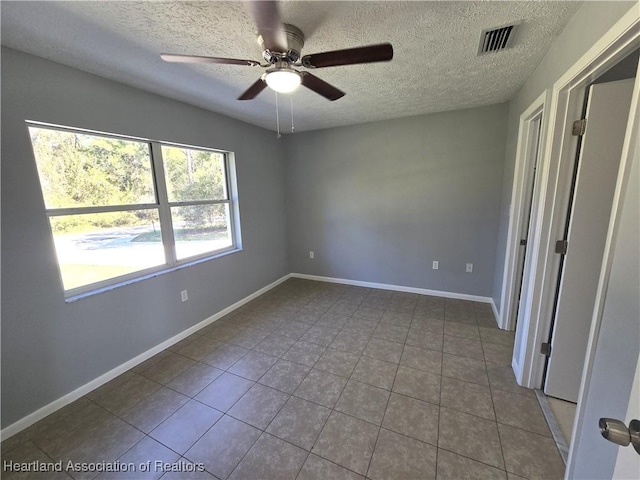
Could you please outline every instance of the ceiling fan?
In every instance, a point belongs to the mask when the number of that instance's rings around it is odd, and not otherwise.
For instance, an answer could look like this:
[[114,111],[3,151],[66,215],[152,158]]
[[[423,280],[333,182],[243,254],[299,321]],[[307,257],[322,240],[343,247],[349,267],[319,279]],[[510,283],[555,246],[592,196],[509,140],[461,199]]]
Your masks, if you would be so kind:
[[252,16],[258,27],[258,41],[263,51],[263,58],[266,63],[250,60],[202,56],[169,54],[163,53],[160,57],[167,62],[187,63],[224,64],[267,68],[260,78],[245,91],[238,99],[243,100],[253,99],[268,86],[279,93],[291,93],[301,85],[332,101],[336,100],[344,96],[344,92],[306,71],[301,71],[297,68],[314,69],[327,67],[390,61],[393,57],[393,48],[390,43],[386,43],[319,53],[300,57],[305,38],[303,33],[299,28],[281,22],[277,1],[255,1],[249,2]]

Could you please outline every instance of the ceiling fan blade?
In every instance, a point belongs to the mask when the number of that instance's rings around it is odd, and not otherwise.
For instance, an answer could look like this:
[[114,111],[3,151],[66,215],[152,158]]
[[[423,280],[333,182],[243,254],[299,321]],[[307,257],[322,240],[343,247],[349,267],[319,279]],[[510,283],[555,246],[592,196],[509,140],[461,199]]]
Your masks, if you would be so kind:
[[393,57],[393,46],[389,43],[374,45],[326,52],[302,56],[302,63],[305,67],[312,68],[319,68],[344,65],[360,64],[377,62],[390,61]]
[[260,77],[256,82],[249,87],[237,100],[249,100],[253,99],[267,87],[266,82]]
[[164,61],[174,63],[189,63],[212,64],[226,64],[231,65],[254,66],[260,66],[259,62],[251,60],[237,59],[215,57],[190,55],[168,54],[164,53],[160,55]]
[[281,22],[278,4],[278,1],[270,1],[252,0],[249,4],[251,15],[258,28],[258,33],[262,36],[265,48],[273,52],[287,52],[287,38]]
[[334,101],[344,96],[345,93],[321,79],[307,72],[304,72],[302,78],[302,84],[307,88],[332,101]]

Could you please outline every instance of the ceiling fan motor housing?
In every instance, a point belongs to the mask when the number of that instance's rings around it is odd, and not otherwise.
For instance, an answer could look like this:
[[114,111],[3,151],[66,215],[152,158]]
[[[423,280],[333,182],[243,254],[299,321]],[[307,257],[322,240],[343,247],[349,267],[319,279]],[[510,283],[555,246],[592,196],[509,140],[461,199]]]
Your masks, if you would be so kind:
[[287,44],[287,52],[273,52],[266,48],[265,47],[262,35],[258,35],[258,42],[263,52],[263,57],[268,63],[273,64],[284,61],[290,63],[294,63],[300,58],[300,54],[303,47],[305,38],[303,32],[298,28],[289,24],[283,24],[283,28],[286,36]]

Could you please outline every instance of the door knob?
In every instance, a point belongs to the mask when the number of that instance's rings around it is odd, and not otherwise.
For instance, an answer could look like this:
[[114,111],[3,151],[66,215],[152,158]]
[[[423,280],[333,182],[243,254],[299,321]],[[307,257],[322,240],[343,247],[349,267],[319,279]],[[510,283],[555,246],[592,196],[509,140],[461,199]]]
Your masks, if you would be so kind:
[[640,454],[640,420],[635,419],[630,422],[628,427],[622,422],[616,419],[606,418],[600,418],[599,423],[600,432],[605,439],[622,446],[627,446],[631,443],[638,454]]

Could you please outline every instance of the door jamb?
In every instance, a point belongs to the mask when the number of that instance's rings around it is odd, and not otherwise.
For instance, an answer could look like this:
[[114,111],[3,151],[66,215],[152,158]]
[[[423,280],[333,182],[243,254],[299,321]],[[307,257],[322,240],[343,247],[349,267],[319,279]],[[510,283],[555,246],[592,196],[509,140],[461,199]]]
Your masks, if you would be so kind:
[[[580,118],[586,87],[596,78],[638,47],[640,39],[640,17],[635,8],[631,9],[602,37],[553,85],[549,109],[550,121],[543,153],[540,162],[540,187],[534,196],[534,201],[538,208],[534,222],[535,234],[531,243],[531,285],[527,294],[532,301],[526,304],[523,318],[529,319],[528,325],[518,324],[517,329],[526,327],[520,347],[521,369],[515,372],[518,384],[530,388],[541,388],[544,370],[545,358],[538,348],[549,336],[557,276],[559,267],[559,256],[554,253],[554,243],[562,233],[566,216],[572,166],[575,159],[577,140],[571,134],[573,120]],[[620,173],[625,165],[621,164]]]
[[[537,98],[520,116],[516,158],[513,180],[513,187],[509,212],[509,222],[507,240],[507,247],[503,277],[502,297],[499,328],[506,330],[514,330],[516,321],[512,314],[517,307],[514,296],[517,282],[516,278],[520,236],[525,215],[524,209],[526,202],[524,194],[530,181],[534,180],[527,175],[531,170],[531,163],[537,160],[531,156],[532,146],[532,140],[535,136],[533,130],[536,119],[540,118],[540,125],[537,156],[539,160],[542,155],[542,149],[546,142],[546,134],[549,121],[549,109],[544,107],[550,102],[551,92],[549,88]],[[535,213],[535,193],[531,203],[531,213]],[[523,278],[529,273],[523,270]],[[534,233],[530,230],[529,237]]]

